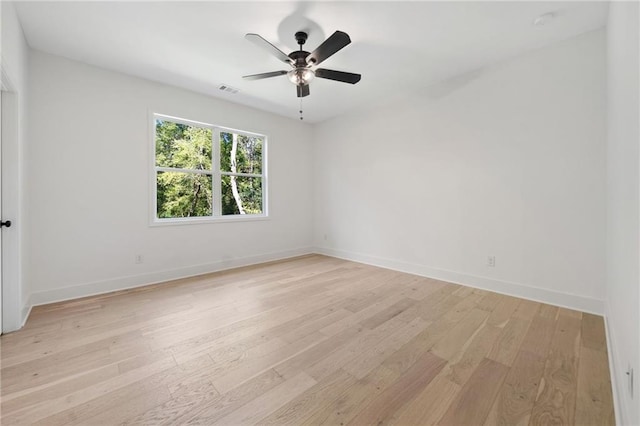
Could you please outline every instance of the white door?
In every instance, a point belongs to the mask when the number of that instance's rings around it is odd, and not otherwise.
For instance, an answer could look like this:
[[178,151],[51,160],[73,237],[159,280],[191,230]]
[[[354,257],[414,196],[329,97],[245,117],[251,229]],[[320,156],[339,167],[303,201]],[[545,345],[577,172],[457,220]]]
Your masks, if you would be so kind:
[[[2,231],[3,226],[0,229],[0,334],[2,334],[2,303],[3,305],[2,298],[3,289],[2,282]],[[1,220],[2,208],[1,187],[2,189],[1,180],[2,175],[1,170],[2,136],[2,131],[1,127],[2,119],[2,89],[0,86],[0,222]]]

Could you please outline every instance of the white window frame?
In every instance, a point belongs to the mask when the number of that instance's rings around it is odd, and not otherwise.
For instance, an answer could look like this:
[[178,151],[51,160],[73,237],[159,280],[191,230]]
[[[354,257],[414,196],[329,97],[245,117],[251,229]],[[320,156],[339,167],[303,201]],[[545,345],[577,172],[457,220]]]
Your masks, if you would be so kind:
[[[268,139],[267,135],[186,119],[164,114],[151,112],[150,117],[150,199],[150,226],[198,224],[209,223],[265,220],[268,219],[268,207],[267,162]],[[186,125],[211,129],[212,135],[212,170],[200,170],[160,167],[156,165],[156,127],[155,123],[157,119],[164,120]],[[160,171],[202,174],[212,176],[212,185],[213,207],[211,216],[186,217],[174,218],[157,218],[157,175]],[[255,174],[224,172],[220,168],[220,132],[225,132],[252,137],[258,137],[262,139],[262,174]],[[222,176],[233,176],[261,178],[262,188],[262,214],[254,214],[222,215],[222,201],[221,186]]]

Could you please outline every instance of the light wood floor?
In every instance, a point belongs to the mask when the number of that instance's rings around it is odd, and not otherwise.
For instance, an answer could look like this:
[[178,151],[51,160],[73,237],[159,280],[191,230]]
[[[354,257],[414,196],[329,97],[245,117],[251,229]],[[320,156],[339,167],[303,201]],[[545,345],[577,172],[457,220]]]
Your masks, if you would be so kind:
[[603,322],[601,317],[365,265],[314,255],[97,297],[35,308],[24,330],[1,337],[1,424],[84,425],[133,424],[272,424],[527,425],[614,425],[612,400]]

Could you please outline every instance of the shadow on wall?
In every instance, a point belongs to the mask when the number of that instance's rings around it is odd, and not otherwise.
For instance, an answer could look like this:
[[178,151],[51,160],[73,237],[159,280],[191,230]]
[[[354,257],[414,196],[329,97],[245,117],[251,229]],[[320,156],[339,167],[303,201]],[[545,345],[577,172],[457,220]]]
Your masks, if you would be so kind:
[[435,84],[430,85],[418,91],[419,97],[425,97],[432,100],[436,100],[441,99],[462,88],[480,77],[484,72],[483,68],[461,74]]

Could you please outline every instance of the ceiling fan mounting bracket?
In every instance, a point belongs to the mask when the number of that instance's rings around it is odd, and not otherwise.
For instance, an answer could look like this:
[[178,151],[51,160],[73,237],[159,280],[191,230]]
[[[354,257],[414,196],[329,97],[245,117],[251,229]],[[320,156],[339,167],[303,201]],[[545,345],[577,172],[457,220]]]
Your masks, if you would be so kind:
[[309,35],[305,32],[301,31],[295,33],[295,38],[297,42],[300,46],[304,45],[307,40],[308,36]]

